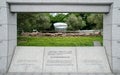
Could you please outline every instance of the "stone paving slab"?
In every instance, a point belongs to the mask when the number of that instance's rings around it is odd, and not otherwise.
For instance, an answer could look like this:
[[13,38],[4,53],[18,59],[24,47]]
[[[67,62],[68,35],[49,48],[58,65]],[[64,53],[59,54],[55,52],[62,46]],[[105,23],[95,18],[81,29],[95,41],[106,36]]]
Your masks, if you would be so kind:
[[11,67],[10,67],[9,71],[12,72],[42,72],[43,61],[44,47],[17,47],[16,50],[14,57],[12,61]]
[[9,72],[5,74],[1,73],[0,74],[1,75],[120,75],[120,73],[39,73],[35,72],[37,73],[31,72]]
[[42,72],[47,73],[80,73],[111,73],[110,69],[105,52],[104,47],[17,47],[16,50],[15,54],[13,58],[12,63],[10,67],[9,72],[25,72],[44,73]]
[[95,47],[96,46],[101,46],[101,43],[98,41],[93,41]]
[[108,73],[20,73],[16,72],[15,74],[15,72],[11,73],[10,72],[5,75],[120,75],[120,74],[116,74]]
[[78,68],[78,72],[83,73],[95,73],[93,72],[98,73],[111,73],[108,63],[106,56],[106,54],[104,48],[105,47],[77,47],[77,56]]

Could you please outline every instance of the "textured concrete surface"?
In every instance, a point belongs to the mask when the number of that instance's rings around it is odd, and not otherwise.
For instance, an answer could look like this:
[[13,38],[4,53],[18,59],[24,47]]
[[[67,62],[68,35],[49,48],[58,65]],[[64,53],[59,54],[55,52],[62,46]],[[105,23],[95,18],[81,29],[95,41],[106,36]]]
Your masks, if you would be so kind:
[[16,19],[17,21],[16,13],[11,13],[9,7],[9,6],[6,2],[6,0],[0,0],[0,72],[4,72],[3,73],[7,71],[11,62],[13,54],[14,54],[14,51],[16,46],[16,42],[17,40],[16,41],[17,37],[16,39],[17,35],[17,23]]
[[77,47],[77,56],[78,68],[78,72],[83,73],[110,73],[111,72],[110,69],[106,55],[105,50],[103,47]]
[[9,73],[6,75],[120,75],[120,74],[116,74],[108,73]]
[[11,66],[9,70],[9,72],[43,72],[54,73],[59,72],[66,73],[70,72],[71,73],[89,73],[111,73],[110,69],[105,52],[105,51],[104,47],[17,47],[15,53]]
[[40,5],[36,4],[38,5],[34,4],[32,6],[28,4],[29,5],[25,4],[27,5],[18,4],[14,4],[10,6],[11,10],[11,12],[90,12],[95,13],[93,12],[100,13],[108,13],[109,11],[109,7],[111,6],[107,5],[97,5],[95,4],[91,5],[87,4],[89,5],[85,4],[87,5],[84,4],[80,5],[79,3],[78,5],[72,4],[67,4],[69,5],[63,4],[64,5],[60,4],[55,5],[57,4],[38,4]]
[[[70,0],[72,1],[68,0],[50,0],[52,1],[48,0],[28,0],[30,1],[26,0],[7,0],[8,3],[75,3],[88,4],[110,4],[114,2],[114,0],[91,0],[93,1],[87,0]],[[116,3],[118,2],[117,0]]]
[[14,57],[12,61],[12,63],[9,71],[12,72],[42,72],[43,60],[44,48],[42,47],[17,47],[16,50]]
[[28,73],[22,72],[10,72],[6,74],[4,74],[0,73],[0,75],[120,75],[119,73],[36,73],[30,72],[32,73],[28,72],[30,73],[26,72]]

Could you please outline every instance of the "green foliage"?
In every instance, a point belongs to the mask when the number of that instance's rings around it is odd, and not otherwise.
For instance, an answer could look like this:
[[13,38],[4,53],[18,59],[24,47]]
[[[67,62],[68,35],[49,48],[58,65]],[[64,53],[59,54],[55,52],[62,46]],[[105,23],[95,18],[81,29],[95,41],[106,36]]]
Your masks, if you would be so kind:
[[35,29],[37,30],[40,31],[46,30],[50,28],[51,24],[50,21],[51,23],[49,16],[49,14],[45,13],[18,13],[18,32],[21,33],[22,31],[27,32],[32,32],[34,28]]
[[52,23],[60,22],[64,22],[64,18],[68,17],[67,16],[67,15],[59,13],[60,14],[55,15],[57,16],[52,16],[51,14],[50,18]]
[[49,16],[45,13],[41,13],[41,14],[34,15],[36,16],[35,20],[36,18],[36,22],[35,29],[37,29],[39,31],[43,31],[49,29],[51,25]]
[[103,16],[102,14],[98,14],[84,13],[68,13],[67,15],[60,13],[59,13],[55,16],[49,14],[51,13],[18,13],[18,33],[21,33],[22,31],[27,32],[32,32],[34,28],[35,29],[39,31],[45,31],[43,30],[47,31],[54,30],[54,28],[53,24],[57,22],[66,22],[68,25],[68,30],[84,30],[88,29],[86,30],[95,29],[102,29],[103,27]]
[[70,37],[18,37],[18,46],[93,46],[93,41],[98,41],[102,43],[102,38],[103,40],[102,36],[86,36],[74,37],[68,36]]
[[[78,16],[79,14],[70,14],[67,19],[64,20],[66,20],[66,22],[68,24],[68,30],[79,30],[79,29],[82,29],[83,27],[86,26],[86,22],[82,18],[81,16]],[[77,17],[78,16],[78,17]]]
[[17,28],[18,26],[18,29],[19,32],[25,31],[26,32],[31,32],[33,29],[33,25],[35,24],[35,20],[34,17],[35,19],[34,14],[30,13],[29,14],[25,13],[18,13],[18,22],[17,20],[18,24]]
[[101,14],[89,14],[91,15],[87,16],[87,21],[90,25],[94,25],[92,27],[92,29],[102,29],[103,27],[103,15]]
[[69,16],[66,21],[66,22],[68,25],[68,29],[70,30],[74,30],[79,29],[78,22],[78,21],[77,17],[73,14],[69,15]]

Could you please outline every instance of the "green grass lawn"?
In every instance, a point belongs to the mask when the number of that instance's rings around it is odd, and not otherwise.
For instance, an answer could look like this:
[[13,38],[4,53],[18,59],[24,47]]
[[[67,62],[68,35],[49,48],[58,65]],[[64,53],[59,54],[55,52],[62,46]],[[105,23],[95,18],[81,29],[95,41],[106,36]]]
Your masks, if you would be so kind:
[[103,40],[102,36],[83,36],[75,37],[69,36],[71,37],[18,37],[18,46],[93,46],[93,41],[97,41],[101,42],[101,45]]

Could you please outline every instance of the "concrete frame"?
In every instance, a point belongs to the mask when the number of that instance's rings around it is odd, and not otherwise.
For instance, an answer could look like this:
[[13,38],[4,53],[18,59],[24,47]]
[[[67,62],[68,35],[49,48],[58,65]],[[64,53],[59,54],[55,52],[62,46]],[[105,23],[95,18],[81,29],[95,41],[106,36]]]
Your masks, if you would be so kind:
[[17,13],[20,12],[87,12],[100,13],[104,13],[104,26],[103,32],[104,30],[103,37],[104,35],[103,41],[104,39],[104,44],[111,68],[114,74],[115,73],[120,73],[120,32],[120,0],[0,0],[0,72],[2,72],[4,73],[8,71],[13,55],[17,44]]

